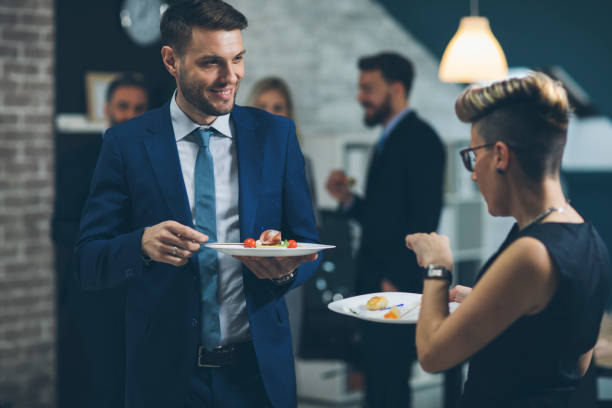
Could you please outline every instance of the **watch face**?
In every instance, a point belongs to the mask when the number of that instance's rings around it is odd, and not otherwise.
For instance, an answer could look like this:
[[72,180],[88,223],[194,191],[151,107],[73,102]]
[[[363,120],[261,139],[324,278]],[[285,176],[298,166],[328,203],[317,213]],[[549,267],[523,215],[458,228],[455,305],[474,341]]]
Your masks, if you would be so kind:
[[160,31],[159,27],[161,16],[168,6],[160,0],[124,0],[120,13],[120,20],[122,26],[130,38],[137,44],[143,46],[151,45],[157,42],[160,38]]

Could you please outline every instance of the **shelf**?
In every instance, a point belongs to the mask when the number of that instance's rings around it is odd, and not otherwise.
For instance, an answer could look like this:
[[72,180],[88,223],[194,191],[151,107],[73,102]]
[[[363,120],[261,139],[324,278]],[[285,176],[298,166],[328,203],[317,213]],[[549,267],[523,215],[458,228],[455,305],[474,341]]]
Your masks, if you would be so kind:
[[103,133],[108,127],[107,122],[97,122],[89,121],[84,114],[76,113],[65,113],[61,114],[57,114],[55,122],[57,131],[63,133]]

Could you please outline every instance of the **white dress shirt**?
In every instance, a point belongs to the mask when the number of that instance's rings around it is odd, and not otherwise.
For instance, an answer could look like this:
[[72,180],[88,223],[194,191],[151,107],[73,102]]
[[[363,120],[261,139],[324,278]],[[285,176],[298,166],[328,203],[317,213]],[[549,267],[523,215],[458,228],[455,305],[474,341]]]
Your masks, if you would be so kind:
[[[194,224],[195,225],[194,197],[195,193],[194,174],[199,147],[196,143],[184,139],[197,128],[213,128],[217,131],[210,138],[209,147],[213,158],[214,168],[216,222],[218,242],[240,242],[238,198],[239,194],[236,146],[229,114],[220,116],[209,126],[201,126],[191,120],[176,104],[176,91],[169,107],[184,181]],[[242,263],[229,255],[218,253],[218,291],[220,327],[220,345],[232,344],[249,340],[250,335],[242,275]]]

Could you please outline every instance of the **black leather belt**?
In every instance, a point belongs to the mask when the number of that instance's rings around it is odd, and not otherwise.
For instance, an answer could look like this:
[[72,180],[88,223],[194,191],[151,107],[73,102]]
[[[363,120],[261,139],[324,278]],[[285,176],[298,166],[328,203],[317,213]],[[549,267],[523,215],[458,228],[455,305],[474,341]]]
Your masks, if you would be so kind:
[[238,364],[248,358],[254,356],[254,350],[252,342],[246,342],[237,344],[217,347],[212,350],[208,350],[202,346],[198,347],[197,367],[203,367],[216,368]]

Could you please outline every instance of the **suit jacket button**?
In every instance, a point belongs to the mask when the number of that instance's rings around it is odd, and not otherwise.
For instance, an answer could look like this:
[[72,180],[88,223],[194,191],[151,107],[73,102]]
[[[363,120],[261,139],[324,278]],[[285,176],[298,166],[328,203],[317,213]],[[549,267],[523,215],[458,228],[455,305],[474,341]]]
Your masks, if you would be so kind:
[[130,268],[128,268],[127,270],[126,268],[125,275],[127,278],[131,278],[133,275],[133,270]]
[[198,322],[197,318],[193,318],[192,321],[192,328],[197,328],[198,326]]

